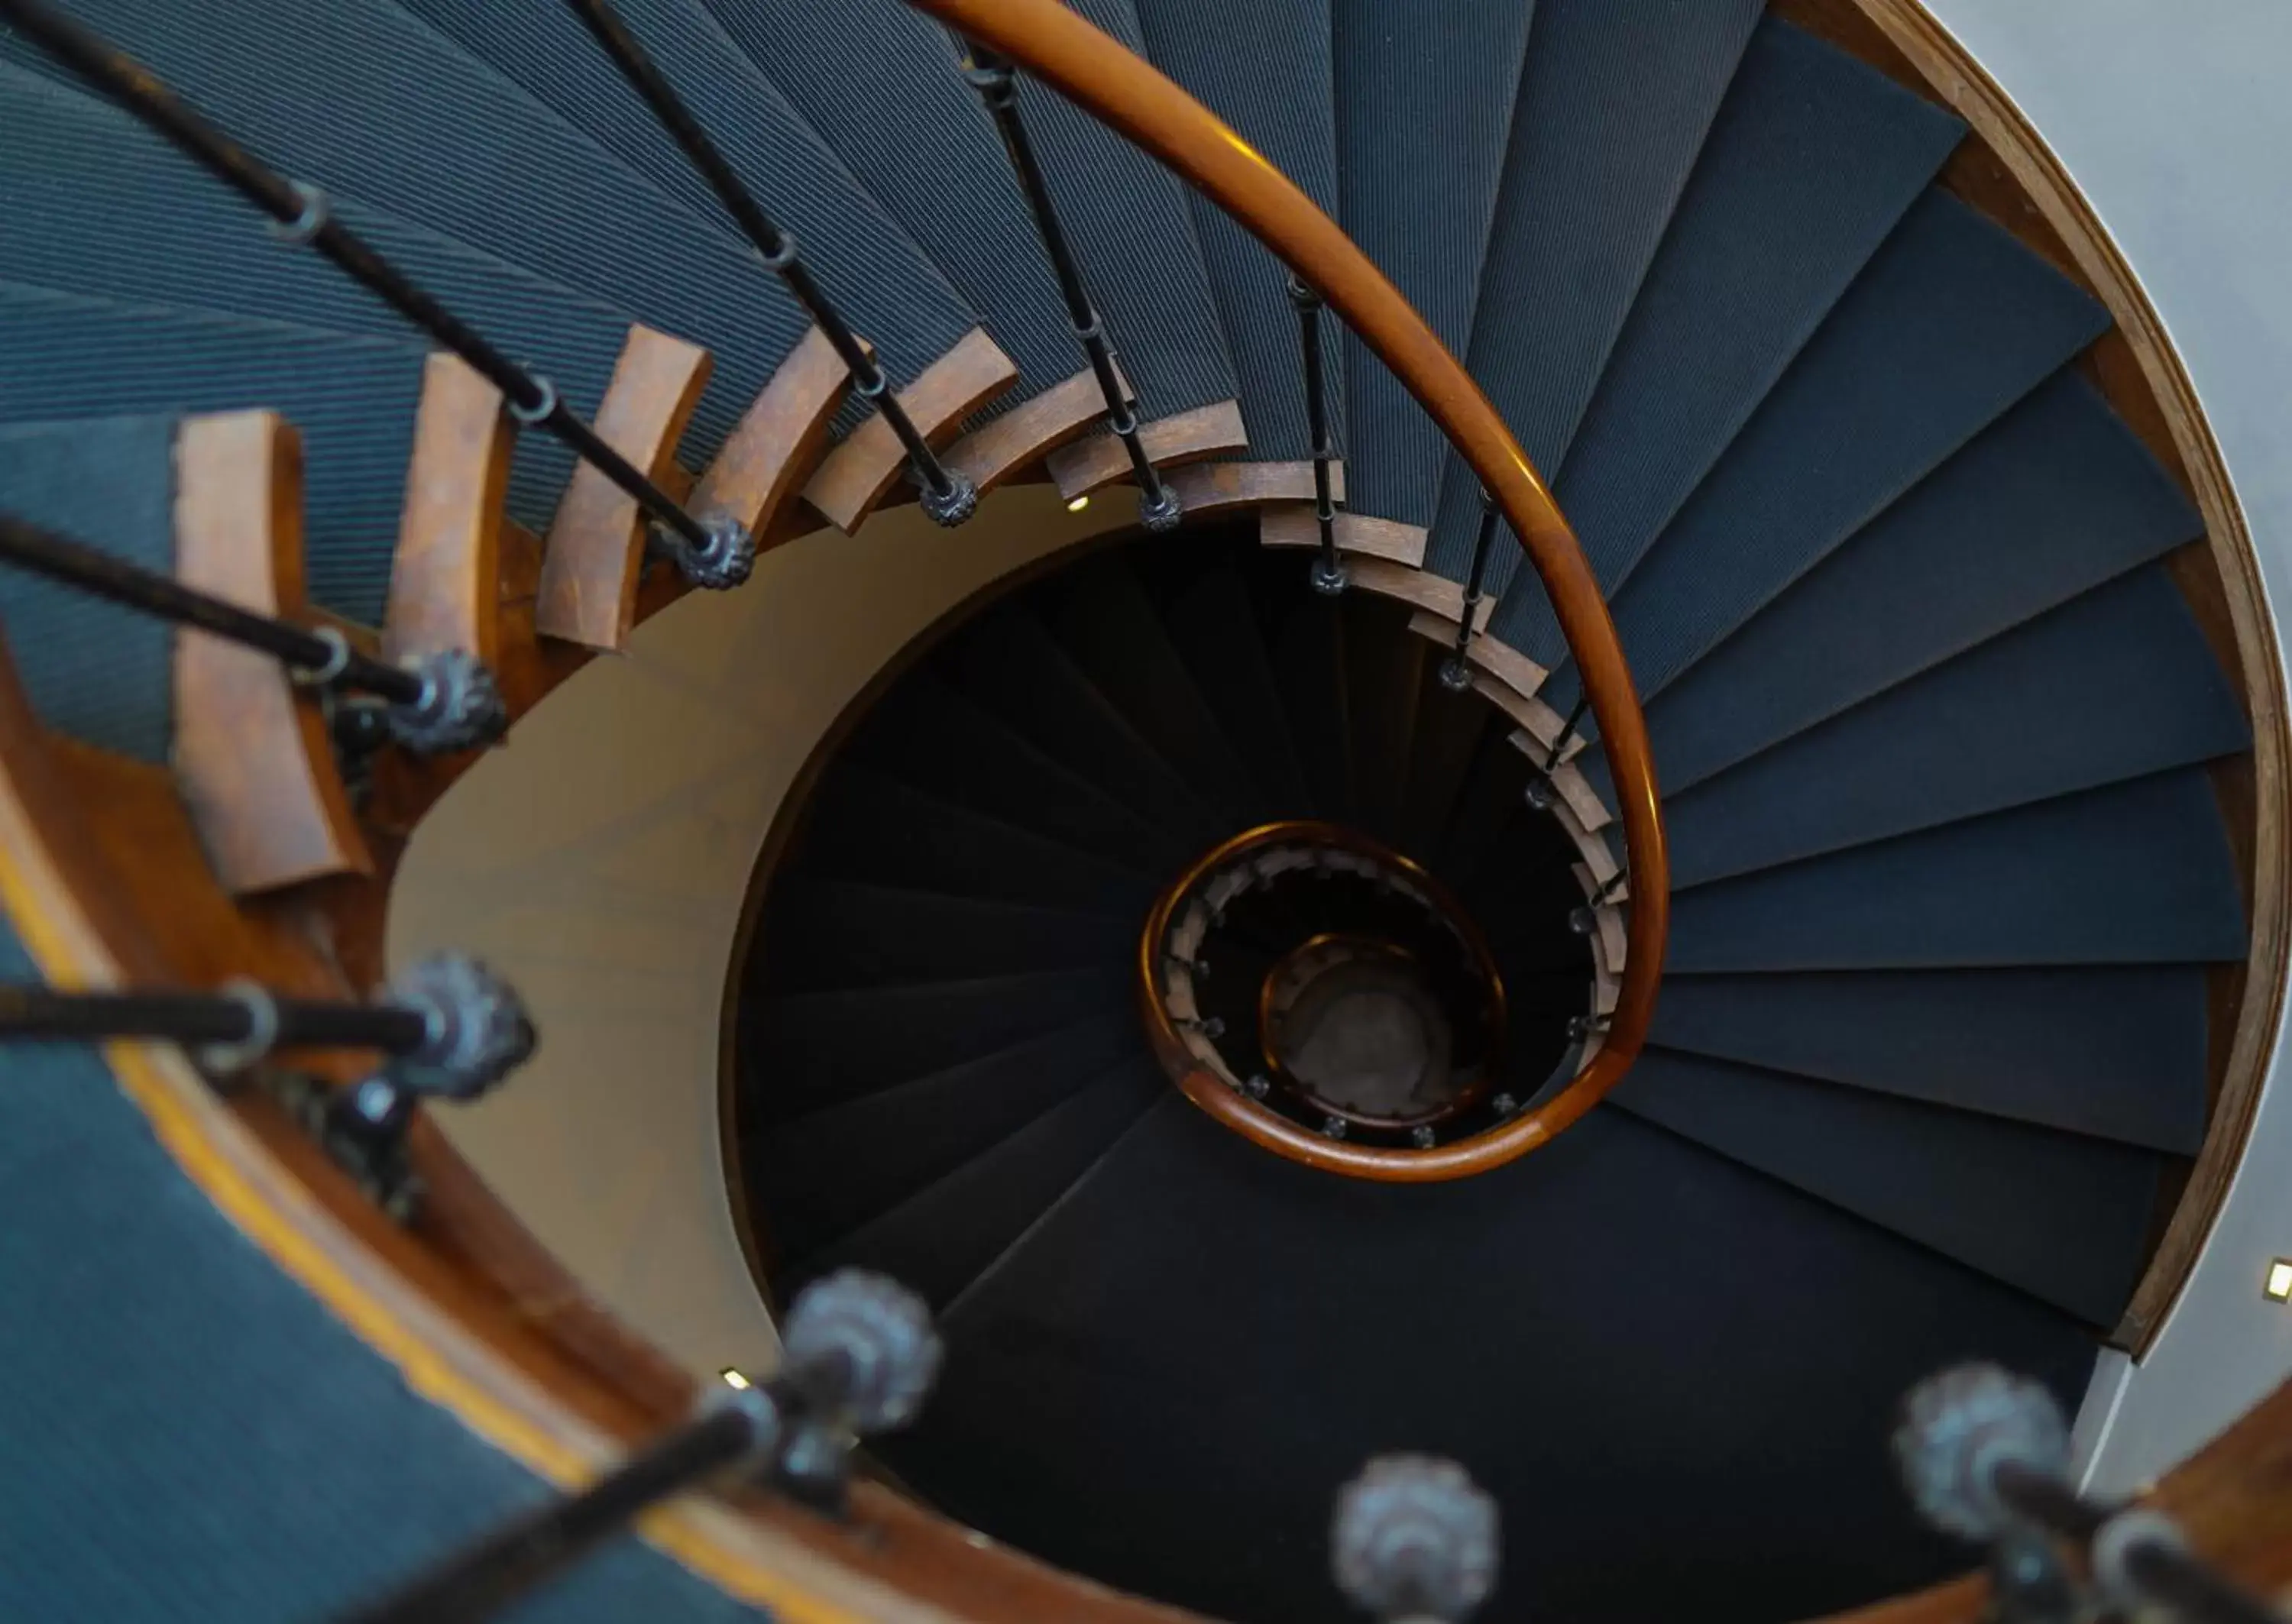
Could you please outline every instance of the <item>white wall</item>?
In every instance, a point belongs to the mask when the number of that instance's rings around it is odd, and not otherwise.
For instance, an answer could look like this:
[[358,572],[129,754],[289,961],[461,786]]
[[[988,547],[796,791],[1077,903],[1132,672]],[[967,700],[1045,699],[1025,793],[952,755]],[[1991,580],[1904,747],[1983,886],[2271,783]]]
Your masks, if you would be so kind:
[[[2251,527],[2272,606],[2292,604],[2292,4],[2284,0],[1925,0],[2018,105],[2067,167],[2114,237],[2166,322],[2214,428]],[[2292,1256],[2292,1103],[2281,1037],[2243,1165],[2187,1290],[2144,1361],[2128,1371],[2105,1370],[2082,1427],[2095,1441],[2090,1479],[2101,1490],[2133,1488],[2183,1458],[2292,1372],[2292,1310],[2262,1298],[2262,1274],[2271,1256]]]
[[778,1345],[741,1255],[721,1170],[717,1123],[722,994],[746,888],[760,847],[793,776],[849,700],[898,648],[981,584],[1044,552],[1134,518],[1134,501],[1117,492],[1069,516],[1046,486],[997,494],[960,532],[938,532],[910,506],[872,522],[852,539],[825,532],[769,553],[739,591],[691,595],[639,630],[625,657],[592,661],[448,793],[416,832],[395,888],[388,937],[391,963],[448,946],[478,953],[511,977],[537,1016],[542,1041],[534,1062],[488,1101],[438,1116],[477,1170],[601,1301],[697,1373],[770,1366]]

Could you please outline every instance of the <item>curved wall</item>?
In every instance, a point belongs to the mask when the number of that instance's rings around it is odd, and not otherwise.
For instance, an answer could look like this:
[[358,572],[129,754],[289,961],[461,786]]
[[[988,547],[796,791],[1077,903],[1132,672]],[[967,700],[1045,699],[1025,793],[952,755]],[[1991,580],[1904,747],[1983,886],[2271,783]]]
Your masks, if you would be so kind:
[[779,804],[818,740],[866,683],[902,646],[985,583],[1085,536],[1134,522],[1134,502],[1118,491],[1070,515],[1046,486],[1000,492],[960,532],[939,532],[909,506],[873,520],[854,538],[825,530],[768,553],[740,591],[691,595],[638,629],[626,656],[594,660],[519,726],[512,743],[467,773],[418,828],[393,890],[388,946],[391,963],[455,945],[482,954],[512,978],[536,1014],[543,1040],[536,1061],[495,1097],[438,1118],[464,1154],[601,1302],[697,1373],[771,1366],[778,1345],[734,1232],[718,1143],[718,1084],[723,987],[751,872]]

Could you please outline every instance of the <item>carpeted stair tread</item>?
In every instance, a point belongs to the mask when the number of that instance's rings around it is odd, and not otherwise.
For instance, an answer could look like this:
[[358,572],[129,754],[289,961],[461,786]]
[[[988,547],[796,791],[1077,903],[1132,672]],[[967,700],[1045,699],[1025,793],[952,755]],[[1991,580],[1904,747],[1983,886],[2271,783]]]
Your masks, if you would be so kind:
[[1316,817],[1340,822],[1351,821],[1355,813],[1344,614],[1339,604],[1318,594],[1297,591],[1305,566],[1293,560],[1294,574],[1285,591],[1279,579],[1261,575],[1254,583],[1263,637]]
[[780,991],[801,992],[1013,974],[1123,961],[1136,950],[1136,930],[1117,916],[789,873],[773,885],[760,967]]
[[1681,888],[2244,751],[2251,740],[2238,695],[2163,565],[2155,565],[2124,576],[1889,690],[1665,802],[1673,885]]
[[1658,1000],[1650,1039],[1665,1047],[2192,1156],[2200,1148],[2207,1111],[2207,970],[2191,964],[1821,975],[1667,976]]
[[1347,619],[1344,638],[1357,823],[1371,837],[1392,845],[1400,839],[1407,783],[1410,774],[1416,721],[1424,686],[1438,686],[1426,666],[1438,656],[1431,643],[1407,631],[1407,609],[1367,593],[1349,593],[1340,600]]
[[1606,1101],[2017,1288],[2102,1329],[2118,1318],[2137,1277],[2163,1159],[2136,1147],[1650,1048]]
[[2209,784],[2202,769],[2183,769],[1942,827],[1679,892],[1673,896],[1667,971],[1800,970],[2242,961],[2247,940],[2233,861]]
[[[1537,469],[1549,475],[1560,466],[1763,5],[1755,0],[1537,0],[1465,362]],[[1477,482],[1453,452],[1447,452],[1426,567],[1456,580],[1466,575],[1478,520]],[[1510,580],[1513,550],[1506,546],[1494,580]]]
[[[1330,5],[1340,224],[1451,351],[1462,354],[1469,343],[1491,218],[1494,213],[1533,11],[1532,0],[1450,0],[1432,7],[1397,8],[1384,0],[1333,0]],[[1429,524],[1447,445],[1424,412],[1359,339],[1348,334],[1344,345],[1347,504],[1356,511],[1410,524]]]
[[[0,567],[0,623],[7,655],[34,713],[44,726],[84,743],[153,763],[167,762],[174,740],[174,626],[12,567]],[[146,415],[0,425],[0,514],[31,524],[170,577],[175,567],[174,417]]]

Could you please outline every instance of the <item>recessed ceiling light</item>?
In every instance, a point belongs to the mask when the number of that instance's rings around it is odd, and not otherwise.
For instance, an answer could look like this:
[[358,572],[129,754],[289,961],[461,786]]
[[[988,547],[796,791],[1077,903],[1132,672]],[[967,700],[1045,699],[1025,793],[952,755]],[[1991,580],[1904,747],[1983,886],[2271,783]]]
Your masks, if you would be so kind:
[[1087,494],[1074,498],[1067,502],[1067,510],[1071,512],[1080,512],[1089,506],[1091,498]]
[[720,1371],[720,1377],[726,1386],[736,1390],[747,1390],[754,1385],[741,1371],[734,1368],[727,1368]]
[[2264,1296],[2272,1301],[2281,1302],[2292,1301],[2292,1258],[2280,1258],[2272,1260],[2267,1271],[2264,1290]]

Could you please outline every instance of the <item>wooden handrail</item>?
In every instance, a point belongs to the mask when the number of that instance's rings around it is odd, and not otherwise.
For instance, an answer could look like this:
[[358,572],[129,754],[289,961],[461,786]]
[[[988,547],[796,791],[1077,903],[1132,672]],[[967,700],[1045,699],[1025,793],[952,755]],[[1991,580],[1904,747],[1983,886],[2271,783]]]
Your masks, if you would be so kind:
[[[1056,0],[908,0],[909,5],[1001,53],[1149,153],[1215,203],[1313,286],[1419,402],[1497,502],[1544,585],[1590,697],[1617,792],[1634,883],[1625,977],[1614,1019],[1598,1057],[1560,1094],[1496,1130],[1430,1151],[1373,1151],[1352,1146],[1336,1170],[1401,1182],[1455,1178],[1489,1170],[1542,1145],[1582,1116],[1620,1080],[1638,1056],[1650,1022],[1667,937],[1668,867],[1651,754],[1634,687],[1598,583],[1549,490],[1483,393],[1416,312],[1335,221],[1245,141],[1166,76]],[[1281,1154],[1328,1165],[1330,1143],[1308,1134],[1303,1146],[1276,1130],[1271,1113],[1253,1112],[1243,1130]]]

